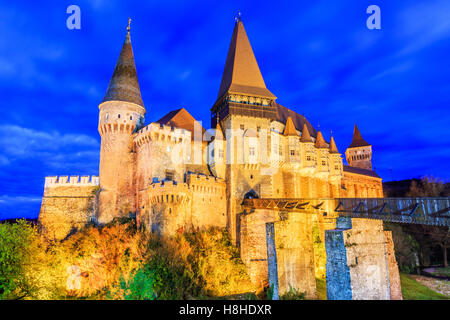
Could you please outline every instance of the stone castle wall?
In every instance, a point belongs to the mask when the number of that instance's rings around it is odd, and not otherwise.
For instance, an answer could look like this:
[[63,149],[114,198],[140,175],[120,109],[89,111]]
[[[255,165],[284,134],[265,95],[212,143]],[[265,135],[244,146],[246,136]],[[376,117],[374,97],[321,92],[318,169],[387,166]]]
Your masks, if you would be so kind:
[[173,235],[179,232],[206,229],[212,227],[226,228],[226,210],[225,183],[220,179],[193,174],[187,174],[186,183],[175,183],[172,181],[165,181],[152,184],[146,189],[140,191],[140,195],[141,201],[137,217],[139,225],[145,225],[147,229],[160,234]]
[[59,177],[56,176],[52,177],[46,177],[45,182],[44,196],[43,196],[41,208],[39,215],[39,222],[43,227],[44,231],[48,237],[56,239],[62,239],[75,229],[79,229],[86,225],[95,215],[96,199],[96,193],[99,183],[98,177],[94,176],[91,177],[87,176],[78,177],[80,176],[61,176]]
[[340,197],[345,198],[382,198],[383,196],[382,180],[379,178],[354,173],[344,172],[342,180],[342,185],[344,189],[341,188],[341,192]]

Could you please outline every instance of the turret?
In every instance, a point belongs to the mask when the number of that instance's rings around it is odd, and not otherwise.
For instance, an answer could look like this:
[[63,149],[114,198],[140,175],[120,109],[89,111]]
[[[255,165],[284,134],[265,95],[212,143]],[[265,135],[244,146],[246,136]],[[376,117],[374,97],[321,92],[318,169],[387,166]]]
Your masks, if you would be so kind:
[[287,146],[287,151],[286,162],[296,166],[300,166],[300,148],[299,137],[295,126],[291,117],[288,116],[284,130],[283,134],[286,138]]
[[308,126],[304,123],[302,130],[300,141],[301,142],[302,158],[301,162],[303,163],[303,167],[302,171],[306,171],[305,170],[309,172],[314,166],[316,157],[314,149],[314,143],[309,132]]
[[355,123],[353,138],[352,142],[345,152],[346,157],[347,161],[350,166],[365,169],[372,170],[371,158],[372,156],[372,149],[370,144],[363,139],[360,132],[358,128]]
[[328,162],[328,158],[329,154],[328,149],[328,145],[325,141],[321,132],[322,131],[318,131],[314,147],[315,147],[317,154],[317,170],[320,172],[327,172],[329,163]]
[[333,136],[331,135],[329,147],[330,174],[333,176],[340,176],[342,175],[343,167],[341,155],[337,147]]
[[101,136],[101,144],[99,174],[100,186],[98,222],[107,223],[116,217],[128,215],[136,210],[135,206],[136,192],[134,184],[135,164],[135,153],[133,147],[132,135],[139,126],[143,125],[145,110],[139,87],[130,36],[130,25],[128,24],[126,37],[106,93],[99,107],[99,124],[98,129]]

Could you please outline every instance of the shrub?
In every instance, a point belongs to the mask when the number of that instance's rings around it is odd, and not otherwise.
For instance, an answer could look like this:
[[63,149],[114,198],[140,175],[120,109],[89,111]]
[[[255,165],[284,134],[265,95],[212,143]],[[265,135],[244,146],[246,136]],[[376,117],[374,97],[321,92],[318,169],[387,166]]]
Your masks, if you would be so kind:
[[290,286],[289,291],[285,292],[284,294],[280,296],[280,300],[304,300],[305,298],[306,292],[299,292],[297,289]]

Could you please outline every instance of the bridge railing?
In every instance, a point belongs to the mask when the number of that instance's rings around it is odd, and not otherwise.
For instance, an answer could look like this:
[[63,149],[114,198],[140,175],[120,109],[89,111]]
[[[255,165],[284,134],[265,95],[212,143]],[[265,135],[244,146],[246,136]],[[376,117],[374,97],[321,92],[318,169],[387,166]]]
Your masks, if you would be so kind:
[[377,219],[390,222],[419,224],[439,226],[450,226],[450,197],[444,198],[277,198],[245,199],[242,204],[244,207],[258,209],[267,209],[283,211],[314,211],[323,212],[327,211],[333,216],[341,216],[359,218]]

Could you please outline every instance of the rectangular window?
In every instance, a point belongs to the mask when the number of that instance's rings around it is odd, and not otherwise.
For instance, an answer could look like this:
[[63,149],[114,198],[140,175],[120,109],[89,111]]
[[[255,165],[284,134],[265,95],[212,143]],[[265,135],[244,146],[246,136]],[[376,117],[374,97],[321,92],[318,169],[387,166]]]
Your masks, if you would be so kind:
[[255,154],[255,147],[249,147],[249,154],[250,156],[254,156]]
[[311,157],[309,156],[307,156],[307,161],[311,161]]
[[293,156],[295,155],[295,150],[291,149],[290,151],[290,155]]
[[261,128],[260,126],[257,126],[257,132],[260,132]]
[[326,166],[326,161],[322,161],[322,166]]
[[283,149],[281,145],[279,147],[279,154],[281,157],[283,153],[282,150]]
[[241,130],[245,130],[243,129],[245,128],[243,124],[241,124],[240,127]]
[[224,155],[224,153],[222,149],[219,149],[219,158],[221,158],[222,159]]

